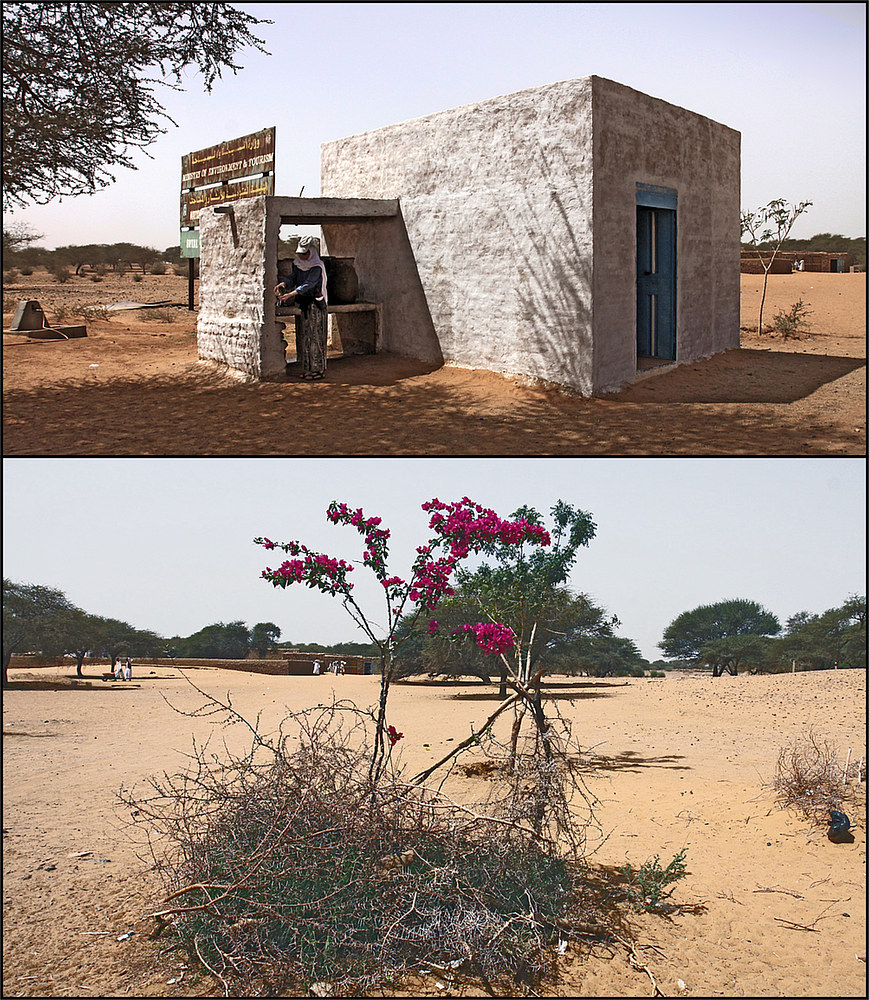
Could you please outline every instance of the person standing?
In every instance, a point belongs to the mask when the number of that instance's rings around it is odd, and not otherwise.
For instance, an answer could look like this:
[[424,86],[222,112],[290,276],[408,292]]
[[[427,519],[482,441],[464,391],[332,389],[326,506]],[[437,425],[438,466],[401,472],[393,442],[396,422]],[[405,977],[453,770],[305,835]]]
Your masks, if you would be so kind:
[[302,314],[296,327],[296,356],[302,367],[302,378],[308,380],[323,379],[326,369],[327,341],[327,279],[325,266],[319,255],[313,236],[303,236],[299,242],[295,257],[292,262],[290,275],[281,278],[274,291],[280,304],[298,306]]
[[130,657],[127,657],[125,667],[124,677],[126,681],[132,681],[132,666]]

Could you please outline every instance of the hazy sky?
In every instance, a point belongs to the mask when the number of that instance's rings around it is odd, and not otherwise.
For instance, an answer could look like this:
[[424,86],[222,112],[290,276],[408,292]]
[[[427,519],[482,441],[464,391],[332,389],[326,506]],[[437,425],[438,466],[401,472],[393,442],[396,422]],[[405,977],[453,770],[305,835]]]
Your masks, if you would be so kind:
[[183,94],[158,88],[158,97],[178,126],[135,158],[139,170],[118,169],[116,183],[92,197],[80,197],[16,212],[12,218],[43,234],[42,246],[129,241],[162,249],[179,242],[180,161],[183,154],[272,126],[277,128],[276,194],[288,196],[320,194],[320,144],[328,141],[527,88],[590,75],[609,78],[732,127],[742,133],[742,208],[757,208],[775,198],[814,201],[814,207],[796,223],[792,236],[803,237],[826,231],[865,236],[865,5],[861,3],[424,4],[297,4],[255,3],[237,5],[256,16],[274,20],[258,30],[271,56],[247,49],[236,57],[245,69],[218,82],[210,96],[204,93],[198,75],[187,77]]
[[[419,505],[435,496],[447,502],[466,495],[505,516],[524,503],[545,512],[559,498],[592,513],[598,535],[578,558],[570,583],[622,619],[621,634],[636,640],[646,658],[656,659],[663,630],[678,614],[702,604],[738,597],[759,601],[783,621],[800,610],[822,612],[865,590],[865,462],[853,459],[311,459],[8,459],[4,461],[4,578],[60,588],[78,607],[169,636],[187,635],[217,621],[275,622],[292,642],[335,642],[361,638],[339,601],[297,585],[280,591],[259,578],[265,565],[278,566],[282,556],[251,544],[259,534],[277,541],[298,540],[338,558],[361,560],[361,540],[355,530],[326,522],[326,505],[335,498],[380,517],[392,532],[390,572],[406,577],[418,546],[429,538],[428,520]],[[364,607],[377,619],[383,607],[382,590],[360,564],[352,576]]]

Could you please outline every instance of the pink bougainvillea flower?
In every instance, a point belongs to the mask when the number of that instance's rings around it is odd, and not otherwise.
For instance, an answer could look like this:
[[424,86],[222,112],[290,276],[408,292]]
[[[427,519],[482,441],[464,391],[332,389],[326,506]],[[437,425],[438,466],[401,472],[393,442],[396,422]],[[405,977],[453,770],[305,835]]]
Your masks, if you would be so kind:
[[516,636],[512,629],[507,626],[497,623],[478,623],[463,625],[454,630],[454,634],[460,635],[470,633],[474,635],[476,645],[489,655],[497,655],[505,653],[514,648],[516,640]]

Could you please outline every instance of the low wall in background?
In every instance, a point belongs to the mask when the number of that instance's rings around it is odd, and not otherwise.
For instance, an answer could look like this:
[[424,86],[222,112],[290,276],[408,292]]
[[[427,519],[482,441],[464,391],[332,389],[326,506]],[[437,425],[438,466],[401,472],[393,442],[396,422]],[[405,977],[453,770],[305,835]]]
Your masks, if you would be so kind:
[[[303,655],[290,658],[270,659],[226,659],[131,657],[134,674],[148,668],[214,668],[270,675],[289,676],[313,675],[314,660],[318,660],[324,674],[331,662],[341,662],[342,658],[325,655]],[[74,671],[76,663],[75,659],[62,657],[40,657],[29,655],[12,655],[10,669],[38,669],[54,667],[67,667]],[[83,673],[102,673],[110,668],[109,659],[103,658],[87,658],[82,665]],[[365,664],[374,664],[373,660],[367,659],[362,663],[351,662],[362,658],[343,658],[345,663],[344,672],[348,674],[374,673],[374,669],[366,669]]]

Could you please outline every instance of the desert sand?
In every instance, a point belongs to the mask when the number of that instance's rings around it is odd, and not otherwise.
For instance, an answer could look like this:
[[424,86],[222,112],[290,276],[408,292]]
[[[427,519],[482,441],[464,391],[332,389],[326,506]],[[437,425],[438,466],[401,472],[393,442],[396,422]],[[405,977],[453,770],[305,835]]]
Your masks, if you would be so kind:
[[[292,376],[281,382],[244,384],[196,360],[195,313],[187,310],[187,278],[147,276],[140,282],[111,274],[99,285],[81,277],[61,286],[41,270],[10,283],[4,290],[4,327],[19,298],[38,298],[51,322],[74,322],[76,303],[109,305],[121,301],[181,303],[158,314],[149,310],[115,313],[111,319],[89,320],[87,339],[41,341],[4,335],[4,455],[420,455],[865,455],[865,273],[771,275],[764,321],[801,299],[810,307],[810,331],[795,341],[743,332],[741,348],[648,376],[619,392],[590,400],[481,370],[429,365],[387,354],[331,360],[325,381],[312,385]],[[742,275],[742,327],[756,326],[761,277]]]
[[[865,965],[856,955],[865,950],[865,805],[851,815],[857,827],[853,844],[832,844],[821,829],[776,806],[770,783],[779,751],[810,732],[835,744],[841,758],[865,755],[865,672],[831,671],[770,676],[711,677],[667,675],[666,679],[552,679],[550,689],[583,748],[594,748],[586,780],[597,797],[600,832],[590,835],[591,863],[602,867],[637,866],[658,853],[664,863],[686,847],[689,874],[673,895],[676,911],[630,918],[634,955],[619,943],[572,946],[562,961],[560,980],[540,996],[653,996],[653,979],[663,996],[748,997],[865,997]],[[121,785],[138,787],[150,775],[181,770],[194,734],[202,740],[212,728],[172,710],[196,708],[202,701],[176,668],[140,666],[131,682],[68,681],[75,668],[10,671],[11,688],[4,693],[3,896],[4,996],[221,996],[219,985],[187,968],[185,956],[164,939],[149,940],[161,887],[125,831],[114,793]],[[406,736],[399,746],[410,774],[431,762],[483,720],[498,700],[495,688],[470,682],[441,684],[418,682],[393,687],[388,717]],[[188,672],[200,687],[222,698],[229,691],[235,707],[251,720],[261,711],[264,730],[290,710],[348,697],[364,708],[376,702],[377,677],[273,677],[203,668]],[[475,985],[432,978],[405,995],[482,996]],[[215,748],[241,737],[234,729],[214,732]]]

